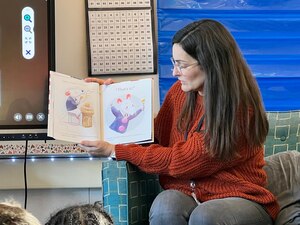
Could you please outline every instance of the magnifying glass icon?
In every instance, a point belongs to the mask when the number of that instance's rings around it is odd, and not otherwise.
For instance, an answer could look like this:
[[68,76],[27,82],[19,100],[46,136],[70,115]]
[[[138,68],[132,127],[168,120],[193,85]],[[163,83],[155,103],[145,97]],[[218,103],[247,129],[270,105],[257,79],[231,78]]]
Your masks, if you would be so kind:
[[30,32],[31,34],[31,27],[28,25],[27,24],[24,28],[24,29],[26,32]]
[[24,15],[24,20],[26,21],[33,22],[31,20],[31,16],[29,14],[25,14],[27,15]]

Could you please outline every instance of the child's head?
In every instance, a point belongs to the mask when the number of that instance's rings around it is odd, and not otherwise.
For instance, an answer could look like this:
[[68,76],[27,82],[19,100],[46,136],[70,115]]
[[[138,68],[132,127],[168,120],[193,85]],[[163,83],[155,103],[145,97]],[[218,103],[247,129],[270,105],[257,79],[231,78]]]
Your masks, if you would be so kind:
[[100,203],[96,202],[95,204],[89,204],[79,205],[67,207],[59,211],[54,215],[50,218],[46,225],[74,225],[72,224],[81,225],[113,225],[113,223],[112,219],[109,214],[105,211]]
[[15,201],[11,200],[6,200],[8,201],[0,202],[0,224],[3,225],[41,225],[41,224],[36,217],[35,217],[25,209],[21,208],[21,205]]

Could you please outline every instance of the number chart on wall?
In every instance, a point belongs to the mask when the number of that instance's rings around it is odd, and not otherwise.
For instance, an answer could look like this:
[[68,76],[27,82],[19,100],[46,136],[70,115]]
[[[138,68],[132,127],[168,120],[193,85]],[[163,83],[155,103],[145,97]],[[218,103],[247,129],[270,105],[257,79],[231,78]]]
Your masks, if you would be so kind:
[[154,37],[153,0],[86,0],[88,39],[89,75],[94,76],[112,74],[151,74],[156,73],[156,54]]

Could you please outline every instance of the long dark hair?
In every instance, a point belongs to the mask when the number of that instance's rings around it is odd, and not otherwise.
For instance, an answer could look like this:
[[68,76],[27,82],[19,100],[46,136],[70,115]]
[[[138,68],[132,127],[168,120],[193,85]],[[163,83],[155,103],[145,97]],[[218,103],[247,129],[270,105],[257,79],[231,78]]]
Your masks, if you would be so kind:
[[[201,68],[206,73],[206,79],[204,83],[204,99],[206,134],[206,146],[211,155],[220,159],[226,160],[238,154],[238,150],[239,144],[236,140],[240,140],[241,134],[245,135],[248,146],[261,146],[265,140],[268,130],[268,123],[261,96],[258,86],[236,42],[228,30],[220,23],[216,21],[208,19],[204,19],[190,24],[180,30],[174,35],[172,43],[180,45],[184,51],[197,60]],[[182,131],[187,129],[189,123],[192,119],[197,93],[197,92],[187,92],[187,97],[185,102],[177,124],[178,128]]]

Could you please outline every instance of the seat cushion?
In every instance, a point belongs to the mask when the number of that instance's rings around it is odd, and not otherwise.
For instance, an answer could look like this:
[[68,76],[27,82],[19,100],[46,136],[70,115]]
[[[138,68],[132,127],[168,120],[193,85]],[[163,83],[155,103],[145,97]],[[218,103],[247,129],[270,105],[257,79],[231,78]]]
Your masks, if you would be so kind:
[[279,204],[281,208],[283,208],[291,204],[300,200],[300,152],[296,151],[285,151],[287,152],[282,152],[269,156],[265,158],[266,162],[266,166],[264,168],[267,174],[267,187],[278,199]]
[[300,215],[300,152],[296,151],[286,151],[269,156],[265,158],[266,164],[264,168],[267,174],[267,188],[277,197],[280,208],[280,212],[278,216],[275,224],[278,225],[288,224],[291,225],[299,225]]
[[294,203],[282,209],[279,213],[275,222],[275,225],[299,225],[300,223],[300,202],[296,202],[298,203]]

